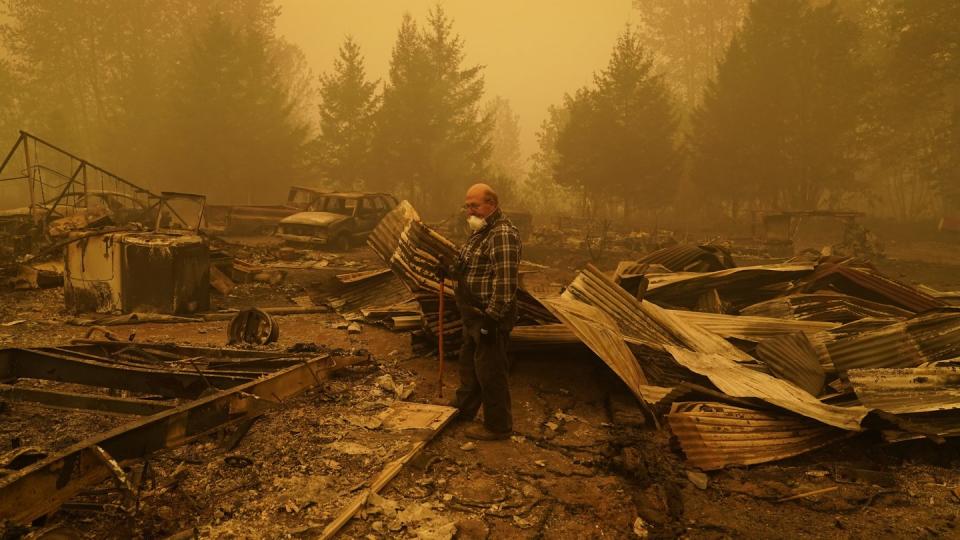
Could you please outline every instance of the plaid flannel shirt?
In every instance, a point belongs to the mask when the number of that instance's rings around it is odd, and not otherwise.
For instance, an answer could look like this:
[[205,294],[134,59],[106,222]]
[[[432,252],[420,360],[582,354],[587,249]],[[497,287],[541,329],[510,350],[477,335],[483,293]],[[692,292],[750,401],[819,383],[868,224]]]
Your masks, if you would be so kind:
[[458,263],[461,273],[461,283],[466,285],[473,297],[479,300],[485,313],[497,321],[507,316],[516,303],[516,293],[519,283],[519,269],[521,253],[521,243],[517,229],[498,209],[486,218],[486,226],[472,234],[460,251]]

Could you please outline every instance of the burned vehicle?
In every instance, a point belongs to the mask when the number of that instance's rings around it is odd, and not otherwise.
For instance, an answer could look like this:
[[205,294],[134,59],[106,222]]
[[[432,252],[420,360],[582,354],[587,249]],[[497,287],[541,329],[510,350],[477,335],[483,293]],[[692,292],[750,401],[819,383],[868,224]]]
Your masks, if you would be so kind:
[[311,202],[306,211],[294,214],[281,220],[276,234],[288,243],[325,246],[344,251],[364,240],[384,216],[397,205],[397,200],[391,195],[383,193],[324,193]]
[[298,212],[306,210],[311,202],[325,192],[315,188],[302,186],[292,186],[289,191],[286,202],[279,205],[248,205],[230,206],[212,205],[207,207],[206,216],[209,225],[222,226],[224,234],[236,235],[255,234],[270,234],[274,232],[277,226],[282,219]]

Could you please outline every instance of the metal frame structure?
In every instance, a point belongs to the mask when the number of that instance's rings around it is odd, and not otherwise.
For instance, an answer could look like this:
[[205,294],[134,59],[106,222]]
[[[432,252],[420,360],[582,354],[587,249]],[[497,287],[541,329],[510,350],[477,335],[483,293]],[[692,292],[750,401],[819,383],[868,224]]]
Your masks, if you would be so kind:
[[[43,139],[21,130],[19,137],[0,164],[0,187],[7,182],[22,181],[26,183],[31,215],[36,222],[45,228],[58,209],[76,202],[87,193],[96,191],[120,193],[143,202],[145,207],[151,206],[159,196],[111,172]],[[23,169],[17,170],[13,176],[4,176],[18,150],[22,150],[23,160]]]
[[[360,360],[356,357],[307,356],[166,345],[84,340],[80,346],[36,349],[13,348],[0,351],[0,397],[54,407],[146,416],[104,433],[97,434],[0,479],[0,522],[24,525],[53,512],[72,497],[113,477],[124,482],[119,464],[146,457],[152,452],[173,448],[230,425],[244,423],[327,379],[333,372]],[[159,401],[40,389],[10,384],[20,379],[37,379],[158,395],[166,400]]]

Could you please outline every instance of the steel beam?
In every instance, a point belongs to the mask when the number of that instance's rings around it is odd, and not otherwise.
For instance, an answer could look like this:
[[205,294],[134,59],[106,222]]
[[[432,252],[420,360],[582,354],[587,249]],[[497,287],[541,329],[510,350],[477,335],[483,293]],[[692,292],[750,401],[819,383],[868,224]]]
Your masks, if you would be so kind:
[[248,378],[192,372],[180,372],[167,370],[131,367],[73,357],[68,355],[47,350],[10,348],[0,350],[0,379],[19,378],[31,378],[126,390],[147,394],[158,394],[168,397],[194,399],[208,388],[223,389],[233,387],[248,381]]
[[280,371],[263,378],[234,387],[87,439],[18,472],[0,479],[0,522],[28,525],[34,520],[52,512],[76,494],[109,478],[112,473],[97,454],[96,447],[100,447],[118,462],[139,458],[156,451],[176,447],[226,424],[261,414],[272,404],[280,403],[318,384],[336,370],[362,359],[357,357],[319,357]]
[[60,409],[80,409],[114,414],[148,416],[175,407],[166,403],[144,399],[122,398],[102,395],[65,392],[11,385],[0,384],[0,397],[13,401],[29,402]]

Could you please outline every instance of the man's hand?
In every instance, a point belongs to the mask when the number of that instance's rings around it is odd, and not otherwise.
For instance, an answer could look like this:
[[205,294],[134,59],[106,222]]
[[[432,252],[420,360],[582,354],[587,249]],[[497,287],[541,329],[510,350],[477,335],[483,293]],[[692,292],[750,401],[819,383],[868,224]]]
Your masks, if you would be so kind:
[[496,335],[499,329],[499,322],[488,314],[485,313],[482,320],[480,328],[480,339],[486,341],[492,341],[496,339]]
[[439,280],[445,279],[449,274],[449,268],[447,262],[443,256],[438,256],[438,262],[436,266],[435,271],[437,275]]

